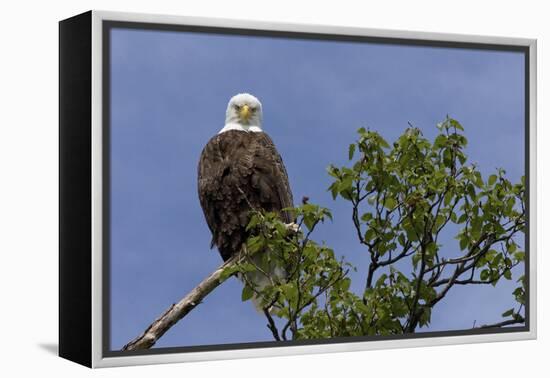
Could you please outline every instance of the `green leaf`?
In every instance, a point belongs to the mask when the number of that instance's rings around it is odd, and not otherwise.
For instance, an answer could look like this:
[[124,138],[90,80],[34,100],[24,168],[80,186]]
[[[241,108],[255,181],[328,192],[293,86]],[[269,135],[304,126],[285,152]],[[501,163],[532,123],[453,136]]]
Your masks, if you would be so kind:
[[373,217],[372,213],[367,213],[369,212],[365,213],[361,216],[361,220],[364,222],[366,222],[370,221]]
[[385,280],[386,280],[388,276],[384,273],[377,279],[376,284],[377,287],[383,286],[385,284]]
[[264,245],[264,244],[263,240],[261,236],[251,236],[247,241],[247,246],[248,250],[252,253],[254,253],[260,250]]
[[431,257],[435,256],[438,250],[438,247],[436,243],[432,242],[430,242],[426,247],[426,254]]
[[450,217],[450,218],[453,223],[457,223],[457,216],[455,212],[451,212]]
[[256,227],[260,222],[260,217],[257,215],[259,214],[254,214],[250,219],[250,220],[246,228],[246,231],[248,231]]
[[226,280],[229,277],[239,270],[238,266],[234,265],[226,267],[222,272],[221,272],[219,280],[222,281]]
[[512,274],[510,269],[506,269],[503,274],[503,276],[506,278],[504,279],[511,280],[512,278]]
[[467,186],[467,191],[469,195],[472,200],[472,201],[476,201],[476,196],[475,189],[474,185],[471,184]]
[[339,190],[338,189],[338,181],[335,181],[337,182],[332,183],[329,189],[333,198],[333,200],[337,198]]
[[331,176],[335,178],[339,178],[339,169],[334,166],[332,164],[327,167],[327,171],[329,174]]
[[420,261],[421,257],[422,256],[418,253],[417,253],[412,256],[412,260],[413,266],[416,271],[418,263]]
[[449,120],[451,126],[456,128],[458,130],[464,131],[464,130],[463,126],[456,120],[451,118]]
[[491,267],[493,268],[497,268],[503,259],[503,255],[501,254],[500,254],[495,255],[495,256],[490,264]]
[[315,219],[310,215],[309,214],[305,216],[304,215],[303,221],[304,219],[304,224],[307,228],[307,229],[311,231],[315,223]]
[[346,291],[348,291],[351,284],[351,280],[348,278],[344,279],[343,279],[340,286],[341,290]]
[[519,251],[514,254],[514,258],[518,261],[524,261],[525,256],[525,252],[521,251]]
[[481,270],[480,276],[480,280],[485,281],[487,281],[489,277],[490,273],[491,272],[487,269],[486,269],[482,271]]
[[405,238],[404,234],[399,234],[398,239],[398,241],[401,246],[405,246],[406,241]]
[[388,148],[390,147],[388,143],[380,136],[379,137],[378,142],[380,146],[384,148]]
[[248,300],[252,297],[254,293],[252,289],[247,285],[245,285],[242,290],[241,299],[244,302]]
[[391,210],[395,207],[397,203],[395,199],[391,197],[387,197],[389,198],[386,198],[384,205],[387,209]]
[[466,249],[469,243],[468,237],[465,235],[463,235],[460,239],[459,245],[461,250],[462,250]]
[[444,146],[445,146],[447,139],[446,135],[442,134],[441,134],[437,136],[434,142],[434,148],[438,149]]
[[240,269],[238,270],[241,272],[247,272],[256,271],[256,269],[257,269],[255,265],[251,263],[246,262],[244,263],[239,264]]
[[419,323],[420,327],[422,327],[429,324],[430,323],[431,315],[431,308],[427,307],[425,308],[423,308],[422,311],[421,315],[419,319]]
[[519,287],[517,288],[513,291],[513,295],[515,296],[519,296],[523,295],[523,288]]
[[350,144],[348,153],[348,157],[350,161],[353,159],[354,153],[356,148],[356,144]]
[[444,205],[447,206],[449,205],[452,199],[453,195],[453,193],[449,191],[445,194],[444,201]]
[[465,213],[463,213],[459,218],[457,222],[459,224],[465,223],[468,218],[468,215]]
[[416,232],[411,224],[407,222],[408,223],[403,223],[403,227],[407,235],[407,239],[408,239],[413,242],[418,241],[418,238]]
[[493,186],[495,183],[497,179],[497,176],[493,174],[492,176],[491,174],[488,180],[488,184],[489,186]]
[[373,228],[370,228],[365,232],[365,236],[364,237],[366,241],[370,241],[371,240],[375,237],[376,233],[374,229]]
[[514,313],[514,309],[512,308],[502,313],[502,317],[506,317],[510,316]]
[[439,214],[436,218],[435,223],[435,228],[438,229],[442,226],[446,219],[443,215]]
[[286,299],[290,302],[296,301],[298,293],[298,291],[295,285],[291,284],[287,284],[282,287],[284,295],[285,295]]
[[304,249],[303,252],[305,258],[309,260],[314,260],[318,254],[318,251],[314,244],[312,244],[308,243]]
[[479,188],[481,188],[483,185],[483,180],[480,172],[475,172],[475,185]]

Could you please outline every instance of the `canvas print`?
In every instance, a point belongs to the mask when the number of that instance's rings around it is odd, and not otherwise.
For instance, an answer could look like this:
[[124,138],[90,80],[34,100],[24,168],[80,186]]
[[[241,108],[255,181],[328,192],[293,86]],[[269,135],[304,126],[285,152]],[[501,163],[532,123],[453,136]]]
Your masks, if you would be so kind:
[[119,22],[107,27],[105,123],[108,210],[103,223],[109,240],[103,250],[106,267],[103,328],[106,354],[178,352],[232,348],[264,347],[522,331],[528,326],[527,279],[527,188],[526,53],[522,49],[502,46],[360,38],[189,27],[165,27]]

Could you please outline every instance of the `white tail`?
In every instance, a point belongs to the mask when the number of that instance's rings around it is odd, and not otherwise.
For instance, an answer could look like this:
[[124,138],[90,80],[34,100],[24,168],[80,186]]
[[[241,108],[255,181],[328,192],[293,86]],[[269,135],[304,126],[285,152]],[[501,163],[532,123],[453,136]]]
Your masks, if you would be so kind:
[[[262,314],[264,313],[264,306],[266,306],[265,300],[264,300],[255,292],[260,292],[273,281],[274,283],[279,282],[281,283],[285,281],[286,277],[286,273],[284,269],[274,264],[270,264],[267,269],[262,272],[258,270],[244,273],[245,277],[239,272],[236,277],[244,283],[252,286],[255,290],[251,300],[256,310]],[[260,267],[262,256],[262,252],[257,252],[252,258],[252,263]],[[276,315],[277,311],[277,306],[275,305],[268,309],[271,315]],[[267,273],[267,276],[263,273]]]

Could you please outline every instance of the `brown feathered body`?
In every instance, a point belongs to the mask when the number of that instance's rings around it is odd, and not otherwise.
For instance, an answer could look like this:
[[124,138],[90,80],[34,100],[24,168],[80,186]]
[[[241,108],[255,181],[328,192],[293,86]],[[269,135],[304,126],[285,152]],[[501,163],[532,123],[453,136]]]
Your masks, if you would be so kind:
[[208,225],[212,233],[211,247],[216,246],[225,261],[240,250],[242,245],[249,237],[246,227],[249,223],[251,210],[277,211],[285,223],[292,223],[291,215],[281,209],[293,206],[293,201],[286,170],[281,157],[277,151],[271,138],[264,132],[250,132],[239,130],[229,130],[216,135],[208,142],[202,151],[198,167],[198,191],[201,205]]

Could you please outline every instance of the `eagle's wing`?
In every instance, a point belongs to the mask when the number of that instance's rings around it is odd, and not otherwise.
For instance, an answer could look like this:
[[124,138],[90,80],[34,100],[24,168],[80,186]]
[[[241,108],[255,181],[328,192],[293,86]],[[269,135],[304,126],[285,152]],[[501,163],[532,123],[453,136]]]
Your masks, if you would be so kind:
[[[257,151],[263,157],[269,157],[267,160],[268,167],[257,166],[255,172],[256,176],[261,174],[267,180],[271,187],[264,191],[270,195],[269,199],[273,204],[273,210],[279,211],[293,206],[293,198],[289,183],[288,175],[284,163],[271,138],[264,132],[256,133],[258,140],[258,148],[264,151]],[[293,221],[291,214],[287,212],[281,212],[282,220],[288,223]]]
[[280,210],[294,205],[286,171],[281,158],[269,136],[262,132],[247,132],[231,130],[215,136],[208,142],[201,154],[198,167],[198,190],[200,202],[208,225],[212,233],[212,246],[216,245],[225,260],[239,249],[242,243],[246,241],[248,234],[246,230],[250,217],[250,209],[278,212],[285,223],[293,222],[292,214]]
[[198,193],[201,206],[207,223],[212,235],[211,247],[212,249],[217,238],[217,229],[216,225],[219,221],[216,216],[216,210],[211,202],[212,193],[218,192],[220,183],[219,180],[220,176],[223,175],[224,161],[220,148],[218,135],[215,135],[205,146],[201,154],[198,166]]

